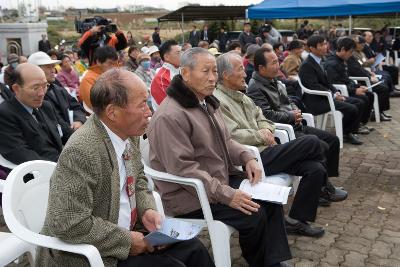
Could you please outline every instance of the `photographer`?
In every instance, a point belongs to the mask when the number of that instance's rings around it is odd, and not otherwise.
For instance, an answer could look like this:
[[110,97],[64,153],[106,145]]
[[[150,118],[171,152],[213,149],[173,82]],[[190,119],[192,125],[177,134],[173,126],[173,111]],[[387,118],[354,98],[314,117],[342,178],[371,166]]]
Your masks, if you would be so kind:
[[[85,53],[88,57],[89,61],[89,65],[94,65],[93,56],[94,52],[97,47],[102,47],[106,45],[114,48],[118,51],[123,49],[127,47],[127,40],[124,34],[121,30],[118,30],[115,24],[111,24],[108,20],[100,17],[95,17],[94,20],[95,25],[91,29],[86,31],[82,36],[79,41],[78,45]],[[77,30],[83,32],[80,28]],[[115,34],[112,33],[115,32]]]

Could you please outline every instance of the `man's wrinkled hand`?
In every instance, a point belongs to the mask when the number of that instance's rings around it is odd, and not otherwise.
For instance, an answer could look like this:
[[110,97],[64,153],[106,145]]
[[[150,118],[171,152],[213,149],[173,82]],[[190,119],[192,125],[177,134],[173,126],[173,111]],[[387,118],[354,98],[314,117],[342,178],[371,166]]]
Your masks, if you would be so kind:
[[255,202],[252,201],[251,196],[244,192],[238,189],[237,189],[232,200],[229,204],[230,207],[238,210],[242,212],[247,215],[251,215],[253,211],[254,212],[257,212],[260,207],[260,205]]
[[246,169],[247,176],[251,184],[253,184],[253,185],[257,183],[261,180],[262,176],[262,170],[259,164],[261,164],[262,163],[258,163],[254,158],[246,163],[245,169]]
[[130,232],[131,236],[131,245],[132,243],[130,250],[129,255],[136,256],[145,253],[154,251],[154,248],[147,243],[144,239],[144,237],[143,233],[134,231],[132,231]]
[[142,222],[145,228],[150,232],[156,231],[157,230],[161,228],[162,220],[162,216],[156,211],[151,209],[147,209],[149,210],[146,210],[142,217]]

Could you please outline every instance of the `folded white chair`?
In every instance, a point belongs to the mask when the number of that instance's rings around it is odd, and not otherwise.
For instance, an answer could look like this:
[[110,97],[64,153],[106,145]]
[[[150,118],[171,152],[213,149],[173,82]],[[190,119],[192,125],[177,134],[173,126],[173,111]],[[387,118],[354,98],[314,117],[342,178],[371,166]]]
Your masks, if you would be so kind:
[[0,154],[0,166],[7,167],[5,168],[11,169],[15,168],[17,165],[7,160]]

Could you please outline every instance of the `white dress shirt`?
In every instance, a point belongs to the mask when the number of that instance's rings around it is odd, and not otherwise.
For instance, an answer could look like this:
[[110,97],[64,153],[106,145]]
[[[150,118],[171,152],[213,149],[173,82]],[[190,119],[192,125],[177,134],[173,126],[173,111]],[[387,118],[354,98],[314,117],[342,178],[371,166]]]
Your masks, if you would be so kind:
[[126,189],[126,175],[125,164],[122,155],[124,151],[127,144],[129,144],[129,139],[123,140],[117,135],[113,132],[102,122],[102,123],[106,130],[110,138],[114,148],[117,158],[119,170],[120,182],[120,204],[118,221],[118,225],[122,228],[130,230],[131,216],[131,211],[129,199]]

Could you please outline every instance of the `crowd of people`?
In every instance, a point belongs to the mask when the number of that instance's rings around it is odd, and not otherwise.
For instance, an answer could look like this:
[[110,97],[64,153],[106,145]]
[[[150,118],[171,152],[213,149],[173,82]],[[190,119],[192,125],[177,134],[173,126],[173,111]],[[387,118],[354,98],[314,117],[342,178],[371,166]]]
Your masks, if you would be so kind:
[[[300,235],[320,238],[326,231],[315,224],[318,206],[328,207],[334,202],[344,201],[348,195],[344,188],[336,187],[329,179],[339,177],[340,143],[337,136],[327,131],[308,126],[301,113],[308,112],[316,116],[331,111],[326,98],[317,95],[303,94],[300,83],[311,90],[331,92],[335,106],[343,115],[344,142],[354,145],[363,145],[361,136],[375,130],[368,123],[376,119],[373,112],[374,92],[379,96],[380,121],[390,121],[390,97],[399,96],[397,66],[380,64],[374,65],[376,56],[382,47],[370,31],[346,37],[345,30],[337,28],[334,35],[316,31],[306,21],[290,42],[269,24],[262,25],[257,36],[251,33],[251,23],[245,23],[237,41],[227,42],[225,30],[221,28],[216,40],[212,40],[207,25],[199,33],[194,25],[186,43],[181,45],[173,40],[162,40],[156,27],[151,40],[141,48],[121,31],[103,38],[101,27],[96,26],[84,33],[79,42],[80,51],[53,51],[45,35],[39,43],[39,51],[27,57],[9,54],[0,85],[0,155],[15,164],[41,159],[58,163],[51,179],[49,201],[43,234],[57,237],[68,242],[92,244],[97,248],[107,266],[215,266],[204,245],[196,238],[169,246],[151,247],[144,240],[144,235],[159,228],[162,222],[144,174],[139,145],[139,137],[148,138],[150,165],[156,170],[184,177],[198,178],[203,182],[214,218],[238,230],[243,257],[250,266],[287,266],[291,255],[287,235]],[[267,176],[281,173],[302,176],[296,193],[286,217],[282,205],[253,199],[239,188],[241,181],[248,178],[253,185],[261,181],[261,163]],[[161,195],[166,215],[180,218],[203,218],[201,206],[192,187],[156,181],[155,188]],[[41,247],[37,260],[40,266],[87,266],[85,259],[73,254]],[[296,138],[284,144],[274,137],[275,122],[293,125]],[[350,80],[351,76],[368,77],[373,87]],[[258,147],[262,162],[257,162],[255,157],[244,145]],[[334,84],[344,85],[349,95],[343,95]],[[8,169],[2,168],[2,178],[6,179]],[[243,171],[238,170],[235,166],[243,166]]]

